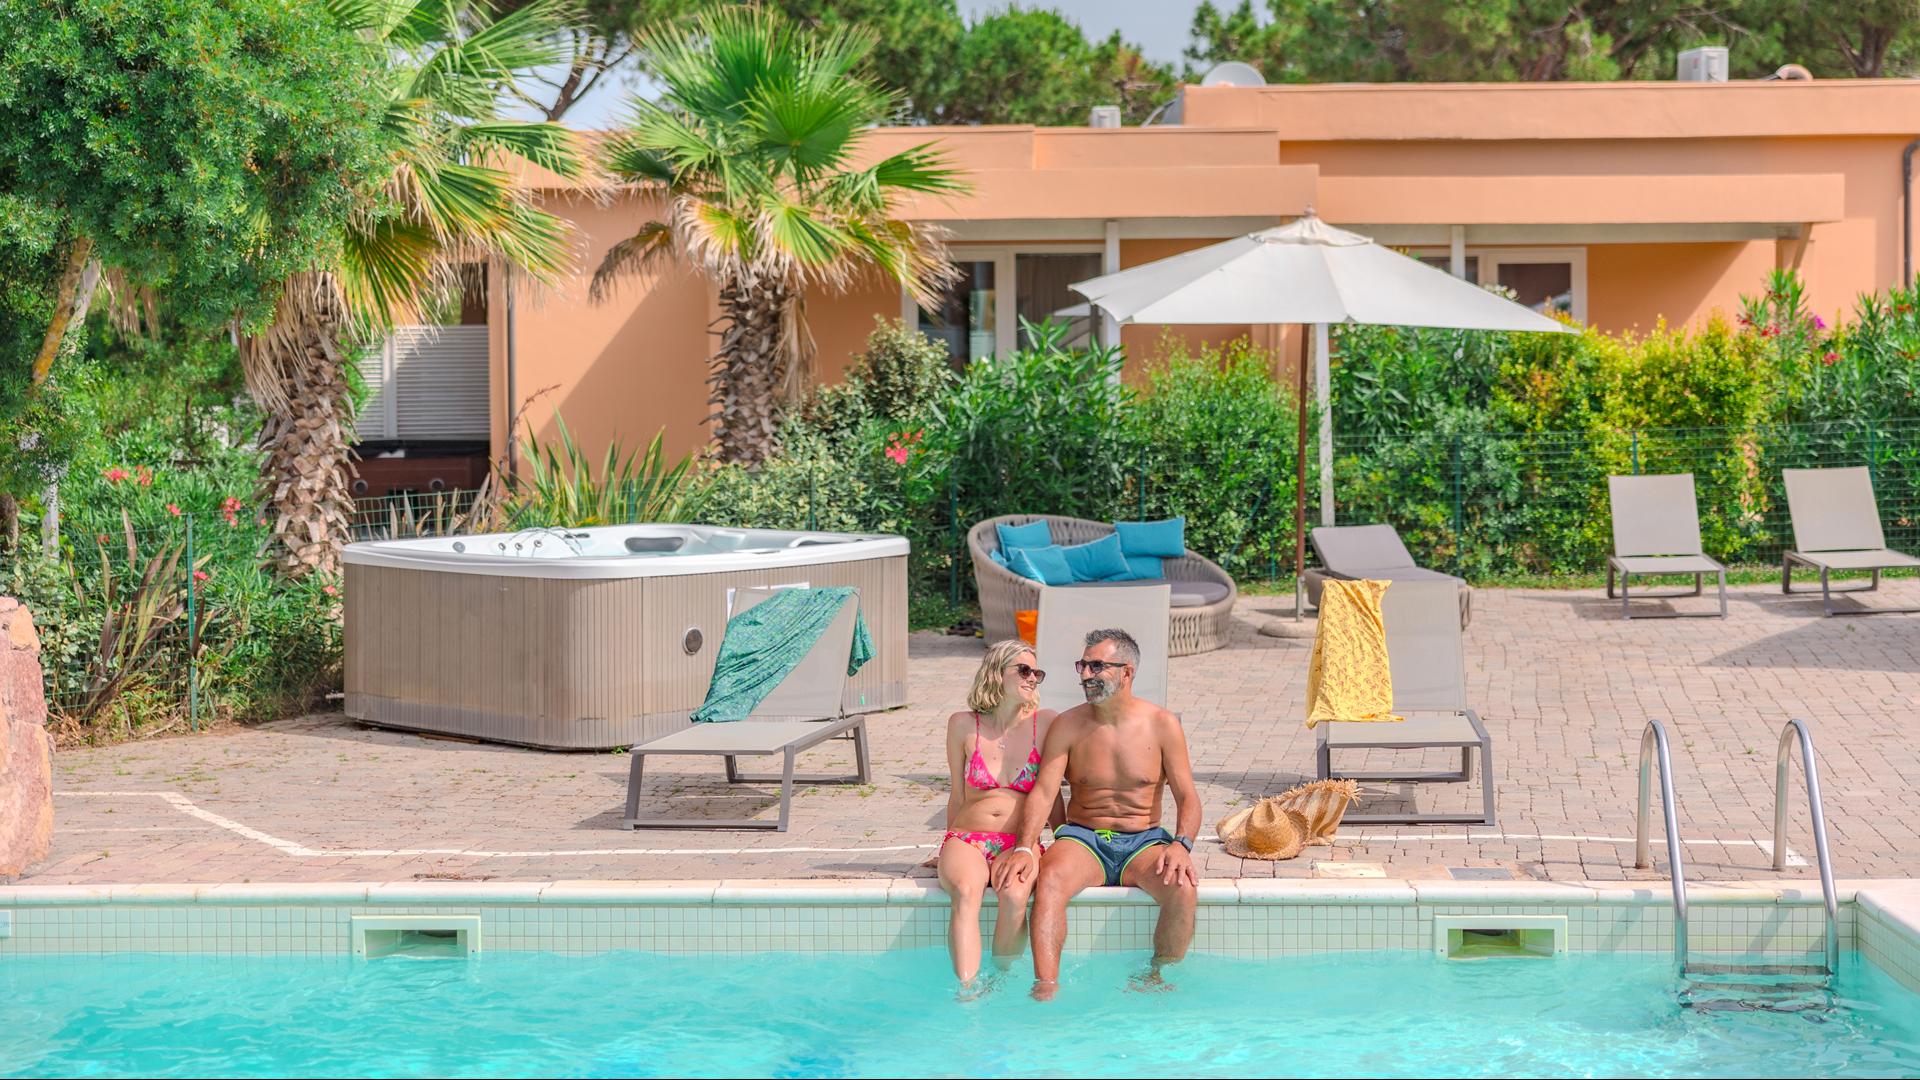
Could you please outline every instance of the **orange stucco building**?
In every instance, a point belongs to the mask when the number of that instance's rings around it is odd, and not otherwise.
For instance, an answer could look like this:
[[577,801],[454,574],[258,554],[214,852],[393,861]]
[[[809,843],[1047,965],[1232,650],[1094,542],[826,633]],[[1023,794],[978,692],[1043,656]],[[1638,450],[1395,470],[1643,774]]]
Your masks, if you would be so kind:
[[[1108,334],[1065,288],[1071,282],[1282,222],[1312,207],[1327,220],[1481,281],[1508,284],[1530,305],[1558,308],[1612,333],[1700,320],[1758,288],[1773,267],[1796,267],[1806,279],[1815,310],[1832,321],[1863,292],[1889,287],[1910,273],[1902,155],[1920,132],[1920,81],[1854,80],[1709,83],[1358,85],[1186,88],[1174,123],[1141,128],[891,128],[872,131],[868,151],[879,154],[934,140],[971,176],[969,196],[913,201],[906,215],[946,226],[963,279],[940,311],[922,312],[881,281],[805,300],[819,378],[834,379],[879,318],[912,318],[964,359],[1017,345],[1017,318],[1063,313],[1088,334]],[[703,445],[714,289],[689,271],[626,285],[610,303],[589,303],[586,281],[608,247],[651,218],[645,199],[598,202],[553,181],[541,197],[578,228],[580,271],[560,289],[519,293],[510,312],[498,273],[487,305],[489,437],[497,457],[515,404],[543,391],[526,419],[548,436],[556,409],[592,451],[614,437],[636,446],[664,427],[674,451]],[[1280,343],[1273,327],[1179,327],[1191,337]],[[1146,356],[1166,327],[1128,327],[1119,336],[1133,356]]]

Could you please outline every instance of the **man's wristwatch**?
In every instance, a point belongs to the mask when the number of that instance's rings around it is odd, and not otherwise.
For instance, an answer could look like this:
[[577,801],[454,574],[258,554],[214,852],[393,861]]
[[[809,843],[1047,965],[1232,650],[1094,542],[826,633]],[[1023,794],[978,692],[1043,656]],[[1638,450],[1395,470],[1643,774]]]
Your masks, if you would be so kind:
[[1194,844],[1192,839],[1186,836],[1175,834],[1172,839],[1184,847],[1191,854]]

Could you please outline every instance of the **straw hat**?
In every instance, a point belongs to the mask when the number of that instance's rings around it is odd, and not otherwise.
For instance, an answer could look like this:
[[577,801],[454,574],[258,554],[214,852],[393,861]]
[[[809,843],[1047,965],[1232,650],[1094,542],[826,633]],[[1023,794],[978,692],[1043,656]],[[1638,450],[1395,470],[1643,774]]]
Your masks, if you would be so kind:
[[1305,845],[1309,832],[1306,820],[1298,811],[1283,807],[1278,798],[1267,798],[1224,819],[1217,826],[1218,833],[1228,853],[1238,857],[1272,860],[1290,859],[1298,855]]

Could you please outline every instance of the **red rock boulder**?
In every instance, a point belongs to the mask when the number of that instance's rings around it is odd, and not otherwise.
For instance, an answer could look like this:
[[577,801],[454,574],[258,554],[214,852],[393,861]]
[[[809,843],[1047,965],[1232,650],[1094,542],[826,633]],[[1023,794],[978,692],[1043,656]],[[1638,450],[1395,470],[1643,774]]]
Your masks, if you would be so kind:
[[45,726],[46,710],[38,637],[29,610],[15,598],[0,597],[0,883],[15,880],[49,853],[53,826],[51,746]]

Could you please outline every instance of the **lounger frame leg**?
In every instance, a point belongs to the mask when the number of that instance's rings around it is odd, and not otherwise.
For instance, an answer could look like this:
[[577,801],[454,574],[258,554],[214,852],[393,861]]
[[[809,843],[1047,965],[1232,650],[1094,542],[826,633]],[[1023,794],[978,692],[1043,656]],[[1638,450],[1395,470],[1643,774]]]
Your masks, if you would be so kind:
[[[837,774],[794,774],[792,782],[807,784],[838,785],[863,784],[871,781],[867,757],[866,726],[863,718],[846,732],[832,737],[829,742],[847,740],[854,744],[856,767],[855,775]],[[727,778],[730,783],[771,784],[784,778],[770,774],[748,774],[739,772],[733,758],[727,758]],[[812,746],[803,746],[800,750],[810,749]]]
[[[1630,572],[1609,562],[1607,594],[1608,599],[1616,598],[1614,586],[1616,569],[1618,570],[1618,595],[1623,619],[1728,618],[1728,607],[1726,589],[1726,574],[1724,569],[1716,572],[1718,587],[1718,612],[1670,612],[1633,614],[1630,605],[1629,586]],[[1659,599],[1702,596],[1704,592],[1704,571],[1694,571],[1695,585],[1691,591],[1641,593],[1641,599]]]
[[1790,551],[1783,555],[1781,584],[1782,594],[1805,595],[1812,592],[1811,588],[1794,589],[1791,584],[1792,567],[1796,561],[1817,570],[1819,574],[1823,613],[1826,617],[1886,614],[1909,614],[1920,613],[1920,608],[1911,607],[1885,608],[1834,609],[1832,602],[1833,595],[1844,593],[1878,591],[1883,568],[1861,568],[1870,570],[1870,581],[1864,585],[1836,586],[1830,582],[1831,568],[1798,558]]
[[[736,829],[786,832],[790,823],[792,794],[795,784],[863,784],[871,782],[870,752],[865,716],[853,719],[846,731],[812,742],[788,746],[781,751],[782,767],[778,776],[747,775],[739,771],[738,755],[713,755],[683,754],[675,756],[722,756],[727,780],[731,783],[779,783],[779,813],[776,821],[747,818],[693,819],[684,818],[638,817],[638,811],[646,751],[637,747],[630,752],[632,756],[623,824],[628,829],[648,828],[705,830]],[[852,740],[855,754],[855,775],[803,775],[796,771],[797,755],[825,741]]]
[[[1316,779],[1349,779],[1362,782],[1470,782],[1473,778],[1473,759],[1477,749],[1482,790],[1482,811],[1480,815],[1449,813],[1430,814],[1410,813],[1346,813],[1342,822],[1358,825],[1377,824],[1460,824],[1485,827],[1497,827],[1493,741],[1475,711],[1468,710],[1464,713],[1471,721],[1477,740],[1475,744],[1461,745],[1461,770],[1457,773],[1422,773],[1382,772],[1370,773],[1336,772],[1332,767],[1330,746],[1322,735],[1316,742]],[[1368,749],[1359,745],[1352,749]]]

